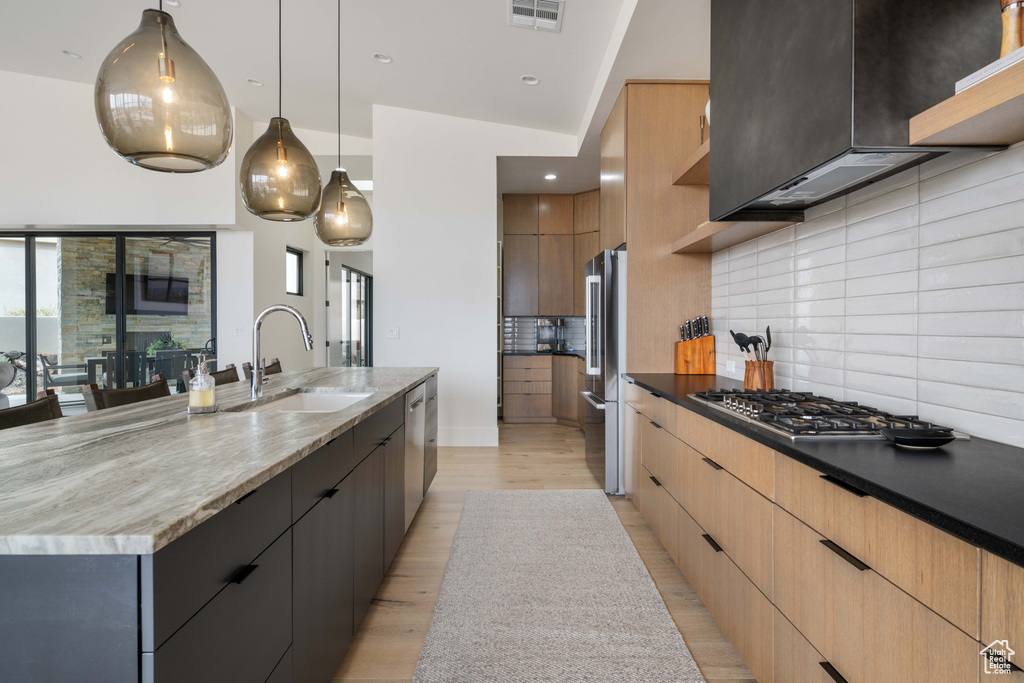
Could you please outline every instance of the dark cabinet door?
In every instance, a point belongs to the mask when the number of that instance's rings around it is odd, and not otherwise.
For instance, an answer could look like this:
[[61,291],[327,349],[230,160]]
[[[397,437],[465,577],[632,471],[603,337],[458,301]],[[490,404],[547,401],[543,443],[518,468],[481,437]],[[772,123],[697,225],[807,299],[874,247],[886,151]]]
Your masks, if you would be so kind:
[[384,460],[385,448],[381,445],[359,464],[350,476],[354,478],[354,543],[353,556],[354,564],[353,629],[358,628],[384,575]]
[[425,418],[424,461],[424,484],[423,491],[425,496],[432,482],[437,471],[437,406],[438,402],[436,393],[427,399]]
[[504,235],[503,281],[504,313],[507,316],[538,316],[539,239],[537,235]]
[[354,475],[346,478],[322,498],[293,526],[293,680],[305,683],[327,682],[331,680],[351,642],[353,633],[353,568],[355,484]]
[[405,532],[405,426],[404,425],[389,437],[385,443],[384,450],[384,572],[388,570],[404,538]]

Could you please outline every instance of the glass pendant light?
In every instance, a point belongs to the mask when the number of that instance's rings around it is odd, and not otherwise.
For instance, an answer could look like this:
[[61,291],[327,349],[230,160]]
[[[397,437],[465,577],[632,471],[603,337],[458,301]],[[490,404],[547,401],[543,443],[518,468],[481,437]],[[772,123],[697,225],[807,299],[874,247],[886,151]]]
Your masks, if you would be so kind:
[[371,210],[365,197],[352,183],[345,169],[341,167],[341,0],[339,0],[338,9],[338,160],[339,168],[332,172],[330,180],[324,189],[320,207],[314,219],[314,229],[319,239],[328,246],[355,246],[363,244],[371,235],[373,219]]
[[279,8],[279,116],[272,118],[266,132],[256,140],[243,157],[240,174],[241,194],[244,205],[249,212],[263,219],[275,221],[302,221],[316,213],[320,203],[321,183],[319,170],[312,155],[292,131],[288,120],[282,117],[281,44],[281,0],[278,0]]
[[230,106],[224,90],[216,76],[205,62],[178,34],[171,16],[165,12],[161,10],[144,9],[140,26],[106,57],[100,68],[94,91],[97,118],[106,142],[120,157],[149,170],[177,173],[199,172],[217,166],[226,159],[231,147],[233,128]]

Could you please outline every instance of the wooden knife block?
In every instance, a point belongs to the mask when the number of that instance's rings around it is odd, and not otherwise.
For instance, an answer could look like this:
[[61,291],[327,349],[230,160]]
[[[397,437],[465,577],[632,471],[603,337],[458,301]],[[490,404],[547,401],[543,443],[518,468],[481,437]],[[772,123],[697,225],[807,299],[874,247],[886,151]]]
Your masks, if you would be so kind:
[[716,374],[715,343],[715,337],[710,335],[696,339],[676,342],[675,359],[675,375],[711,375]]

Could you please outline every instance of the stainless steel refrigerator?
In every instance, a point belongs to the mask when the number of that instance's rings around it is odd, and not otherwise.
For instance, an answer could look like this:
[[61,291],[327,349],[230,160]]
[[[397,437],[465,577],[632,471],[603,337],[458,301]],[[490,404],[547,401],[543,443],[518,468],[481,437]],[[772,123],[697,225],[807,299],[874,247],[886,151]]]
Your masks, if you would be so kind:
[[623,494],[622,431],[623,409],[619,399],[620,373],[625,372],[626,328],[626,250],[621,248],[615,251],[605,250],[587,264],[585,271],[586,390],[582,393],[587,402],[585,426],[586,463],[608,494]]

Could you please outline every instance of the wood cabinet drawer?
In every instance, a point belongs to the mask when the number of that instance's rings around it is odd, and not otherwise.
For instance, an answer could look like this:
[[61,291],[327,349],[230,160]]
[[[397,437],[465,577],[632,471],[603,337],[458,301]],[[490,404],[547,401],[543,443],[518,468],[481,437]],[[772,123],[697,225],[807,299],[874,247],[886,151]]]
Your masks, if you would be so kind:
[[724,467],[731,473],[769,499],[774,501],[774,452],[769,448],[680,406],[674,406],[677,410],[677,436],[703,455],[712,459]]
[[405,402],[404,397],[399,397],[356,425],[353,429],[356,462],[360,462],[405,422]]
[[709,548],[703,536],[704,531],[682,506],[678,506],[677,511],[677,549],[678,557],[677,564],[686,578],[693,587],[699,597],[704,600],[708,586],[709,579],[706,575],[704,557]]
[[733,561],[765,595],[771,598],[773,593],[773,503],[768,500],[712,461],[702,458],[701,464],[705,466],[707,483],[705,505],[705,518],[700,520],[703,527],[725,551]]
[[[1024,568],[984,551],[982,557],[981,640],[985,646],[996,640],[1007,640],[1018,654],[1010,660],[1024,669]],[[1016,676],[1024,677],[1018,672]]]
[[506,371],[512,369],[550,369],[552,366],[552,356],[548,355],[524,356],[512,356],[503,356],[504,368]]
[[625,402],[638,410],[642,407],[643,396],[650,394],[633,382],[624,381],[622,385],[624,398]]
[[353,430],[349,430],[297,463],[292,468],[292,522],[296,521],[317,503],[328,491],[332,489],[353,470],[358,462],[355,456],[353,442]]
[[918,681],[958,683],[978,680],[978,646],[975,640],[880,576],[844,549],[828,540],[777,506],[775,512],[775,605],[821,654],[851,683],[863,681]]
[[552,418],[552,398],[550,394],[523,395],[517,394],[513,394],[504,396],[503,405],[503,413],[506,418]]
[[552,394],[552,381],[505,381],[503,384],[503,391],[505,395],[516,394],[530,395],[531,394]]
[[979,550],[955,537],[882,502],[781,454],[776,454],[776,502],[806,524],[852,553],[877,572],[972,636],[978,639]]
[[672,498],[677,499],[678,493],[676,488],[678,483],[677,464],[677,440],[666,429],[644,416],[641,420],[641,463],[648,470],[650,474],[656,477]]
[[143,655],[143,681],[175,683],[182,681],[193,683],[221,683],[225,681],[265,681],[272,673],[291,643],[292,540],[290,530],[252,561],[250,573],[238,582],[231,583],[203,608],[154,653]]
[[[153,652],[214,596],[231,585],[230,581],[244,567],[248,565],[291,525],[291,470],[287,470],[241,498],[151,556],[142,556],[141,584],[142,588],[141,647],[143,652]],[[152,595],[152,613],[149,609],[148,595]]]
[[673,436],[677,435],[677,427],[676,406],[670,402],[649,392],[642,402],[642,407],[641,411],[651,420],[658,424]]
[[654,533],[674,562],[678,562],[678,534],[677,530],[678,518],[677,509],[678,505],[663,487],[655,483],[651,473],[643,467],[641,486],[643,490],[642,496],[644,500],[643,515]]
[[534,369],[506,369],[503,374],[503,380],[507,382],[546,382],[550,384],[552,377],[551,368],[536,368]]
[[835,679],[827,672],[823,664],[831,666],[778,610],[774,610],[774,679],[780,683],[834,683]]
[[698,524],[703,527],[708,524],[708,511],[707,507],[709,495],[710,478],[714,470],[706,463],[701,455],[686,443],[676,439],[677,499]]

